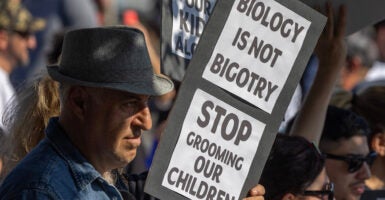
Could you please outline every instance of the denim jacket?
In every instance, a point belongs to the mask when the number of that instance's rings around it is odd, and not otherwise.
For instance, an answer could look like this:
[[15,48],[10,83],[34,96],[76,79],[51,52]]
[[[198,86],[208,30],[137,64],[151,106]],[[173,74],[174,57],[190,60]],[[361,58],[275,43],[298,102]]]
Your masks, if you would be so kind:
[[71,142],[58,122],[58,118],[52,118],[46,130],[46,138],[23,159],[19,164],[5,179],[0,188],[0,200],[17,199],[21,199],[25,200],[38,199],[78,200],[101,200],[108,199],[119,200],[123,198],[114,186],[107,183],[95,169],[81,154]]

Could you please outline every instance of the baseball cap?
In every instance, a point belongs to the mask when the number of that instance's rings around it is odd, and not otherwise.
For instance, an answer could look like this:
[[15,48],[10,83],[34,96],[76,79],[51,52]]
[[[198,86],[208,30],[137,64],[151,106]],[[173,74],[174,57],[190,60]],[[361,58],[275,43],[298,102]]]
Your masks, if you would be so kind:
[[2,29],[24,33],[28,33],[30,34],[42,30],[45,26],[45,21],[41,18],[37,18],[33,17],[29,11],[23,6],[19,3],[15,2],[11,0],[0,0],[0,29]]

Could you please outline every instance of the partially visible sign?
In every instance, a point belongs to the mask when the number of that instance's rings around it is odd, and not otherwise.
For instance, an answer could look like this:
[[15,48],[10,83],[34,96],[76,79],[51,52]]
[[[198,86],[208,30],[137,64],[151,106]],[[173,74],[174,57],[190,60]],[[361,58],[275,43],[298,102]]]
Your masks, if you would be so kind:
[[172,11],[173,15],[172,26],[172,40],[171,38],[172,53],[176,54],[182,57],[190,60],[192,56],[198,43],[199,39],[215,5],[216,0],[172,0]]
[[162,72],[177,81],[182,81],[189,62],[193,55],[203,31],[216,4],[216,0],[164,0],[162,7],[162,31],[161,35],[162,39],[161,58],[162,66]]

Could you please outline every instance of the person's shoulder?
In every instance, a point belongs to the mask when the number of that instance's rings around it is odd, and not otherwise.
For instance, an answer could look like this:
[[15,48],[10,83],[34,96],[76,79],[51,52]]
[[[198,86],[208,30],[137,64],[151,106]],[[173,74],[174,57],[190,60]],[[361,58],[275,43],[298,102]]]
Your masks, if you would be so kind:
[[126,197],[130,196],[135,198],[138,199],[157,200],[157,198],[150,195],[144,192],[144,186],[148,175],[148,171],[146,171],[140,174],[136,174],[118,173],[117,180],[117,187],[120,191],[123,196]]
[[361,197],[361,200],[375,200],[379,199],[377,200],[384,199],[385,197],[385,190],[365,190],[365,191]]
[[3,181],[0,190],[0,199],[28,199],[28,197],[32,197],[40,199],[46,199],[43,197],[53,197],[55,193],[52,188],[53,186],[47,174],[52,165],[49,163],[39,162],[41,166],[39,169],[35,163],[27,162],[22,162],[13,169],[7,176]]
[[[55,159],[51,160],[43,159],[40,163],[41,167],[39,170],[35,164],[35,163],[26,162],[19,165],[5,178],[0,188],[0,197],[10,196],[4,199],[18,199],[20,196],[20,199],[30,199],[27,197],[32,197],[38,199],[53,199],[57,199],[65,193],[67,195],[76,194],[77,190],[74,185],[75,185],[72,175],[68,169],[63,170],[62,164],[58,162],[55,168]],[[48,161],[45,163],[42,161]]]
[[41,189],[49,191],[50,190],[57,185],[67,185],[63,182],[70,182],[72,183],[71,174],[64,160],[60,156],[56,154],[52,147],[44,144],[41,144],[27,155],[8,175],[4,180],[1,186],[0,192],[8,191],[14,193],[23,191],[36,190],[34,189],[40,190]]
[[375,86],[385,86],[385,76],[384,78],[376,80],[368,81],[363,81],[357,84],[352,90],[354,93],[359,94],[368,88]]

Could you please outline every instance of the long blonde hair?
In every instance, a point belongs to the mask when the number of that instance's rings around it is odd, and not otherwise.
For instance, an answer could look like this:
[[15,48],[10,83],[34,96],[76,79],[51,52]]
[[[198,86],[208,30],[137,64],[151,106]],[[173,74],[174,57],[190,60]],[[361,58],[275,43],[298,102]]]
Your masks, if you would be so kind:
[[39,75],[31,82],[25,85],[19,89],[10,106],[6,110],[4,122],[8,134],[0,148],[4,156],[4,166],[2,175],[5,175],[13,169],[19,161],[23,158],[45,137],[44,130],[48,123],[49,119],[54,116],[58,116],[60,111],[60,107],[58,91],[58,83],[51,79],[46,72]]

